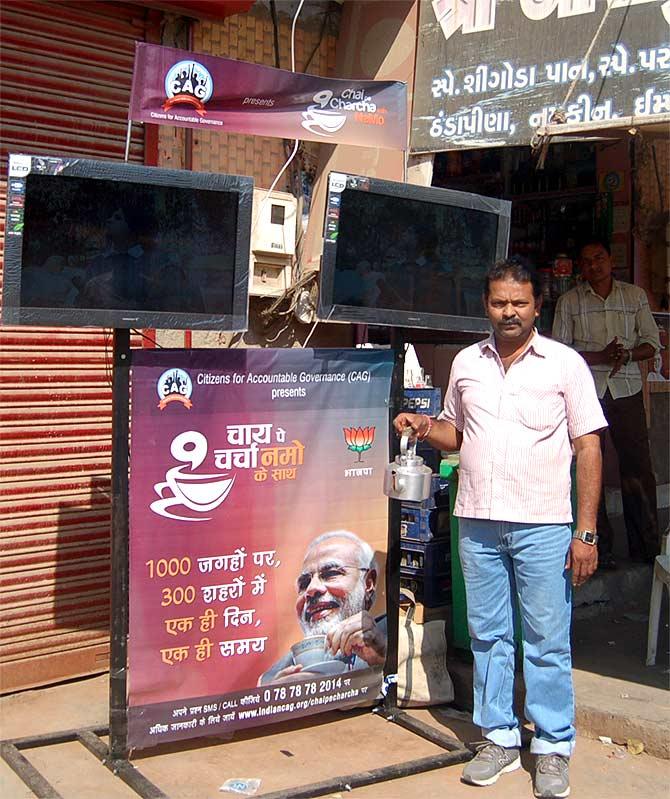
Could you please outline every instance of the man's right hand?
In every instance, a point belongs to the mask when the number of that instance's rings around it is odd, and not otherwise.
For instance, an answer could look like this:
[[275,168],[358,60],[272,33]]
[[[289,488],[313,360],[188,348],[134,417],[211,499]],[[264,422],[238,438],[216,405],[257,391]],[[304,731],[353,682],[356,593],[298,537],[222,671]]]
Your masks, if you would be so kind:
[[394,428],[400,436],[403,432],[408,426],[412,429],[414,438],[421,439],[427,432],[430,426],[429,419],[426,415],[402,412],[397,415],[393,421]]
[[619,342],[618,337],[615,336],[600,353],[602,357],[602,363],[607,364],[615,364],[622,358],[624,349],[623,343]]

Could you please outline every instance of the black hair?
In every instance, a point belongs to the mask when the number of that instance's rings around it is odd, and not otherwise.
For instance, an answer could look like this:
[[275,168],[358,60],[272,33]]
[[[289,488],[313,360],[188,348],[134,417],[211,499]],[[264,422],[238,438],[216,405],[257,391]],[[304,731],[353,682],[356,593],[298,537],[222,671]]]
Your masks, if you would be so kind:
[[581,241],[578,247],[577,253],[580,255],[584,248],[588,246],[594,246],[598,245],[603,247],[606,250],[607,254],[611,256],[611,247],[609,241],[603,237],[595,235],[586,238]]
[[533,295],[536,301],[542,297],[542,287],[539,276],[536,270],[528,267],[518,260],[512,258],[498,261],[486,271],[484,287],[484,297],[488,298],[490,291],[490,283],[494,281],[509,279],[519,283],[531,283],[532,287]]

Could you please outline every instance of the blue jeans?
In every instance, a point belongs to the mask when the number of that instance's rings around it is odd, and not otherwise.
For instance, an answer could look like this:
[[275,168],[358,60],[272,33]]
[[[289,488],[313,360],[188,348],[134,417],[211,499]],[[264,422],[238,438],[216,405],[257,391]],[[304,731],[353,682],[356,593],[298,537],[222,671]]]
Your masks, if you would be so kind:
[[571,540],[570,525],[539,525],[461,518],[459,550],[466,589],[468,624],[474,661],[474,722],[480,726],[485,737],[500,746],[517,748],[521,743],[519,723],[513,711],[513,695],[515,662],[514,621],[517,600],[521,619],[523,647],[523,669],[526,691],[525,716],[536,728],[530,751],[536,754],[554,753],[569,756],[574,748],[575,738],[570,639],[571,607],[571,581],[565,563]]

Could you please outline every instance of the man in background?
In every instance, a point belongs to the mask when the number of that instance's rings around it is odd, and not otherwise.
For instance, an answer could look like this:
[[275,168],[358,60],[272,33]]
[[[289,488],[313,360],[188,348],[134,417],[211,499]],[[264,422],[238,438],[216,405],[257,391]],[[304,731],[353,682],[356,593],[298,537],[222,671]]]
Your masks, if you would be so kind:
[[[655,476],[652,469],[642,390],[639,362],[653,358],[660,348],[659,333],[643,289],[615,279],[612,274],[613,264],[609,244],[594,237],[581,247],[579,261],[583,282],[561,296],[557,304],[552,334],[553,338],[576,349],[590,367],[618,457],[624,515],[630,556],[634,562],[651,563],[660,550]],[[599,568],[616,569],[613,553],[613,531],[607,515],[604,492],[598,510]]]
[[[369,613],[375,601],[378,569],[372,548],[355,534],[344,529],[325,533],[315,538],[308,547],[297,582],[296,615],[305,637],[315,635],[326,635],[326,650],[333,656],[338,655],[348,659],[349,669],[359,669],[371,666],[383,666],[386,655],[386,621],[384,617],[376,619]],[[273,664],[259,679],[259,685],[311,676],[308,668],[296,663],[290,652]]]

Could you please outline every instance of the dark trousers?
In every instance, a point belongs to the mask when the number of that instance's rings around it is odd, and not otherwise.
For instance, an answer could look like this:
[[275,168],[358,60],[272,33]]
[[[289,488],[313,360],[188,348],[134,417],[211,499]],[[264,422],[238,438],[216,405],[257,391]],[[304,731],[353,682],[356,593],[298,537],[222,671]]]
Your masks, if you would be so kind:
[[[608,389],[601,403],[618,457],[624,516],[630,557],[635,560],[650,560],[661,551],[657,514],[656,481],[652,469],[644,406],[641,392],[629,397],[614,399]],[[611,554],[613,545],[613,531],[607,516],[603,487],[598,513],[599,553]],[[601,448],[604,444],[604,434],[601,438]]]

